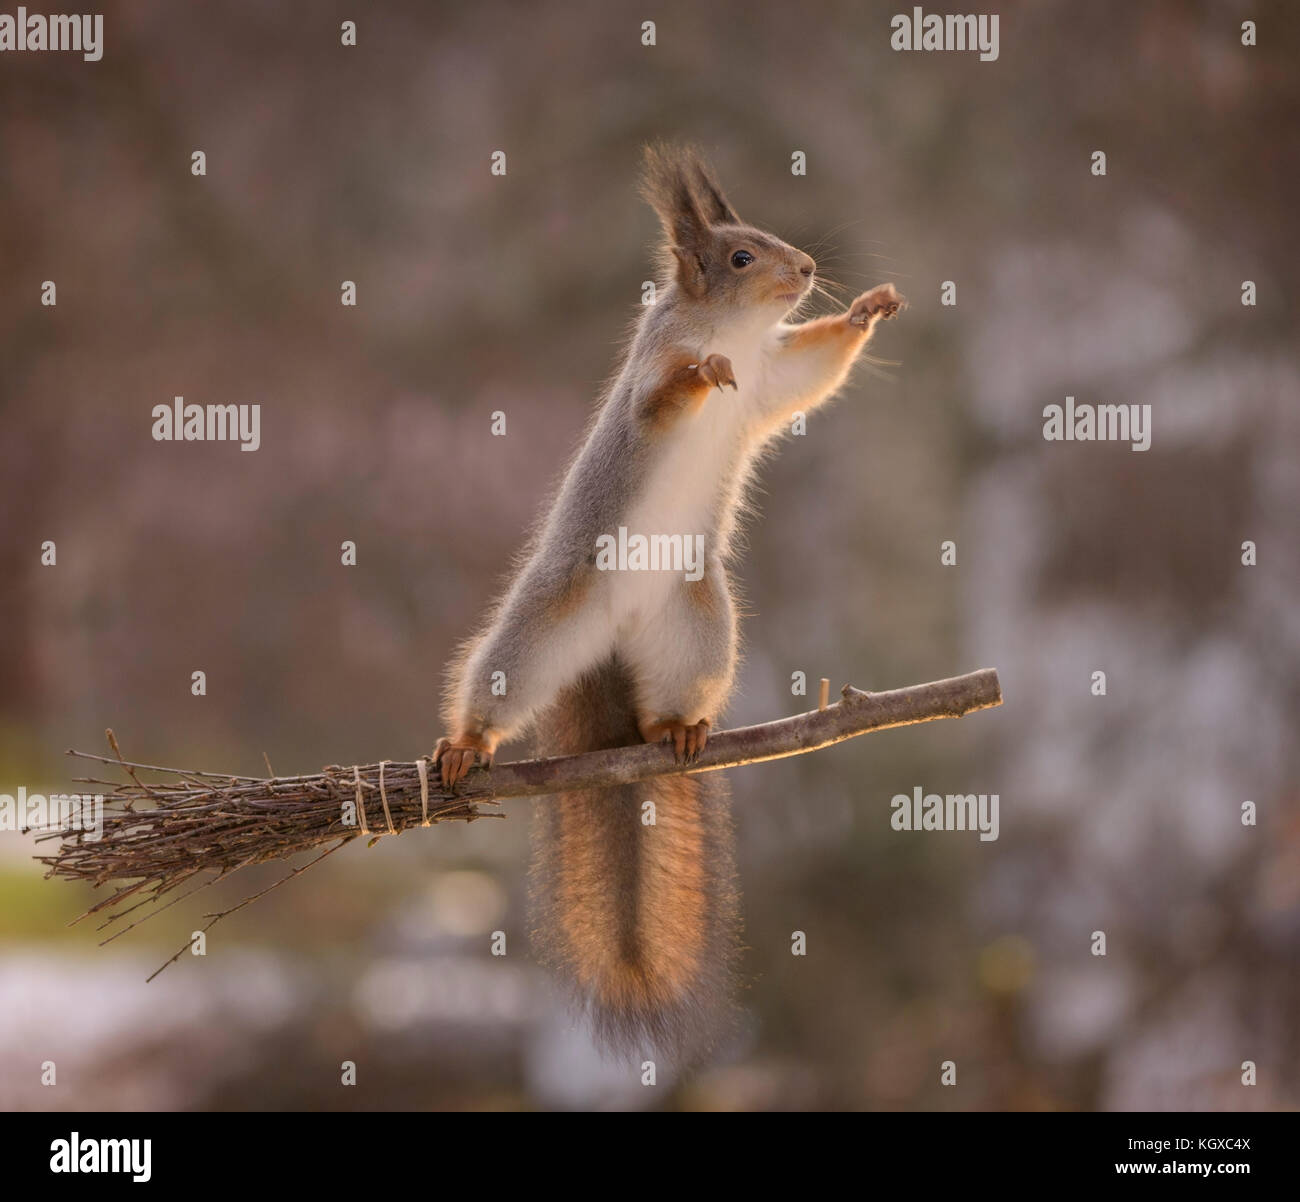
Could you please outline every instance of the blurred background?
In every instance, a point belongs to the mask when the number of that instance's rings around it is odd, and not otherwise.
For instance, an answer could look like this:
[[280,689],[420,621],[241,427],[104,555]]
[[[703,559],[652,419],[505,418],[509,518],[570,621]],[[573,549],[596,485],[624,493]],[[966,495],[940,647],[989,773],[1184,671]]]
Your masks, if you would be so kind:
[[[89,924],[65,927],[95,896],[41,876],[30,837],[0,832],[0,1106],[8,1108],[432,1108],[1275,1109],[1300,1105],[1300,677],[1296,162],[1298,9],[1279,3],[1000,3],[1000,57],[890,51],[891,4],[866,3],[162,4],[105,5],[105,55],[4,54],[0,82],[0,792],[68,790],[67,746],[100,752],[110,725],[129,759],[243,773],[316,771],[322,764],[413,758],[432,747],[444,658],[475,625],[579,435],[650,273],[655,220],[634,194],[639,147],[652,137],[690,138],[705,148],[742,216],[813,252],[846,296],[892,279],[912,306],[872,344],[877,360],[765,468],[742,566],[747,657],[727,725],[760,721],[814,706],[817,677],[882,689],[996,666],[1007,704],[963,720],[877,734],[818,754],[733,771],[747,940],[742,1029],[711,1065],[643,1089],[633,1067],[601,1061],[528,954],[524,864],[531,802],[508,804],[509,819],[353,846],[211,931],[208,953],[143,979],[216,910],[277,876],[252,870],[101,949]],[[923,790],[1000,794],[1001,838],[891,830],[891,796]],[[1151,404],[1153,447],[1043,441],[1042,409],[1069,394],[1082,403]],[[153,405],[260,403],[262,449],[151,440]],[[360,22],[356,48],[339,45],[342,20]],[[338,1085],[342,1060],[358,1063],[358,1087]]]

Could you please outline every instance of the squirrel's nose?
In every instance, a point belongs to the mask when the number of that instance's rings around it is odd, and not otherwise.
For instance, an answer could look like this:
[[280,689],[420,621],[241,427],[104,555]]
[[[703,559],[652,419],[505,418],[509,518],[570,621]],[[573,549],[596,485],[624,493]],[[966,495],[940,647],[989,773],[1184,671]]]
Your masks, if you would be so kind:
[[800,269],[801,274],[806,277],[812,276],[816,267],[815,261],[809,256],[805,254],[802,258]]

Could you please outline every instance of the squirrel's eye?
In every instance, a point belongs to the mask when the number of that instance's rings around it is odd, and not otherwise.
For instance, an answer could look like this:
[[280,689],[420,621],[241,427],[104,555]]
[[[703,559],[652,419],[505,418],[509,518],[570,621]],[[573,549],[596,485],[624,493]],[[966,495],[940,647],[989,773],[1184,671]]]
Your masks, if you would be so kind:
[[736,268],[743,268],[754,262],[754,257],[750,252],[743,250],[737,250],[731,257],[731,264]]

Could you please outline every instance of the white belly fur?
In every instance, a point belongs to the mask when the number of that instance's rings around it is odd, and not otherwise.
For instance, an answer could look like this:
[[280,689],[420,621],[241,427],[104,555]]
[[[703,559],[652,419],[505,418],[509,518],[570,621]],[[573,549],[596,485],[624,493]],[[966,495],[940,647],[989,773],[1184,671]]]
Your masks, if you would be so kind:
[[[763,331],[747,331],[741,334],[724,335],[704,349],[706,353],[724,354],[731,362],[738,389],[712,390],[698,411],[669,433],[667,443],[641,493],[625,519],[628,534],[693,536],[703,534],[706,560],[720,553],[716,544],[719,495],[744,443],[755,394],[761,386]],[[669,590],[682,587],[684,574],[670,571],[630,571],[613,573],[609,595],[614,623],[622,624],[648,609],[656,610]]]

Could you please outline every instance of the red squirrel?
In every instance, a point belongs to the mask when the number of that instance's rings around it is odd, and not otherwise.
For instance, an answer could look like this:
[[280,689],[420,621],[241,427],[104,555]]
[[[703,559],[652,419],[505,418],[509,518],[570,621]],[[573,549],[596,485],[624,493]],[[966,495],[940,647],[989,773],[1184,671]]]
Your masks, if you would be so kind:
[[[747,484],[763,448],[787,429],[795,414],[818,407],[840,389],[879,321],[894,316],[906,302],[888,282],[860,295],[845,312],[796,324],[788,320],[814,288],[816,264],[809,255],[742,221],[695,151],[658,146],[646,150],[641,191],[663,224],[662,287],[640,318],[630,345],[549,511],[505,593],[451,663],[443,717],[449,732],[433,752],[445,786],[453,787],[476,762],[488,766],[498,746],[533,727],[539,753],[551,756],[662,740],[681,761],[698,756],[731,691],[738,655],[737,615],[728,571]],[[532,877],[536,943],[543,959],[571,983],[603,1046],[628,1050],[656,1047],[687,1056],[704,1052],[728,1024],[741,939],[729,799],[718,773],[666,776],[631,785],[566,794],[537,804]],[[698,570],[604,570],[597,547],[622,533],[683,537],[704,550]]]

